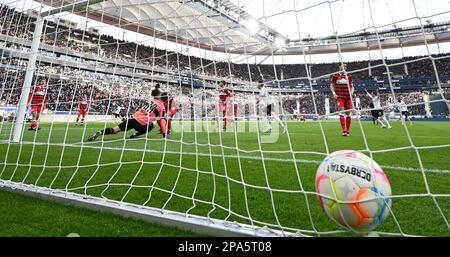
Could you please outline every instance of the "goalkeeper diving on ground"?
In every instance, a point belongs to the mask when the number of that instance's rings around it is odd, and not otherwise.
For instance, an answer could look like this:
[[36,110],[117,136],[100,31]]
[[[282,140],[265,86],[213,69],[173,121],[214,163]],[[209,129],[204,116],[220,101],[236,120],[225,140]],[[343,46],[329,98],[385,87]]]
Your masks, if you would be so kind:
[[156,121],[160,127],[162,136],[165,137],[167,133],[166,128],[166,113],[165,102],[167,102],[169,98],[167,92],[163,92],[158,95],[153,95],[152,99],[146,101],[146,104],[133,114],[131,118],[124,119],[120,124],[113,128],[110,127],[99,131],[88,137],[87,141],[92,141],[96,140],[99,136],[103,135],[107,135],[116,134],[123,131],[124,132],[133,129],[137,132],[130,136],[130,138],[134,138],[146,134],[152,130],[154,126],[153,122]]

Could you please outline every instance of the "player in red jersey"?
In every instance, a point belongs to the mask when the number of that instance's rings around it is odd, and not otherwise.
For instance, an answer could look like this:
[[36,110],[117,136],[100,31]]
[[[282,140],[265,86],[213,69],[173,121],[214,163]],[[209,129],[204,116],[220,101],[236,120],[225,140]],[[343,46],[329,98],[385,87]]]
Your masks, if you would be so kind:
[[[223,117],[224,124],[223,125],[223,130],[226,130],[227,126],[227,107],[230,103],[231,98],[232,94],[231,90],[226,87],[226,82],[224,81],[220,81],[219,84],[219,112],[221,112]],[[219,118],[217,118],[217,123],[219,126]]]
[[88,102],[86,96],[84,96],[82,100],[79,104],[79,108],[77,117],[76,122],[77,125],[82,125],[84,124],[84,120],[86,115],[88,106]]
[[[171,134],[172,130],[172,120],[174,116],[179,110],[178,105],[175,101],[173,96],[169,96],[167,101],[164,102],[164,106],[167,112],[167,134]],[[160,120],[159,119],[158,124],[162,121]]]
[[303,108],[300,115],[300,120],[304,122],[305,124],[306,122],[306,117],[307,113],[306,115],[306,110]]
[[353,95],[354,90],[353,79],[351,74],[346,74],[346,64],[339,65],[339,72],[331,76],[331,89],[333,96],[336,100],[337,108],[340,113],[340,121],[342,129],[342,136],[349,136],[350,127],[351,123],[351,114],[350,110],[354,107],[352,107],[351,95]]
[[153,122],[157,121],[159,126],[160,126],[163,137],[166,137],[166,125],[165,114],[166,110],[164,106],[164,102],[168,101],[168,97],[166,93],[163,93],[158,96],[155,96],[153,99],[147,100],[145,105],[140,109],[132,115],[132,118],[127,118],[121,123],[117,126],[113,128],[107,128],[103,130],[97,132],[90,136],[89,135],[88,141],[94,141],[98,137],[102,135],[116,134],[122,131],[127,131],[133,129],[138,131],[129,138],[135,138],[141,135],[143,135],[149,132],[153,129]]
[[28,99],[28,105],[31,106],[32,116],[32,121],[28,130],[36,131],[41,129],[38,126],[40,115],[42,112],[47,102],[46,97],[47,94],[46,81],[45,79],[40,79],[37,84],[30,91]]

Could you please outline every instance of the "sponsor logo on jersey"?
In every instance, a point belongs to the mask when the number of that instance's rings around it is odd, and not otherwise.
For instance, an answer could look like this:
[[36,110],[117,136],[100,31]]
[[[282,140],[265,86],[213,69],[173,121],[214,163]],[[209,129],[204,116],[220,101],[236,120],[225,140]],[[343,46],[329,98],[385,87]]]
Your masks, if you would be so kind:
[[344,78],[337,80],[336,83],[337,84],[343,85],[348,84],[348,80]]

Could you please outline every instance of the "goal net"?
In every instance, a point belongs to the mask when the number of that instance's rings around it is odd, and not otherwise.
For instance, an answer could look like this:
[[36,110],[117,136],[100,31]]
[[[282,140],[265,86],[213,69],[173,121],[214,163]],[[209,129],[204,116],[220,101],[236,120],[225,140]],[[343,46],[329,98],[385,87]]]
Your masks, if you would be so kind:
[[[216,235],[301,236],[346,236],[355,232],[336,225],[320,207],[315,188],[315,173],[322,160],[334,151],[349,149],[359,151],[373,158],[387,174],[392,188],[392,203],[387,220],[374,232],[384,236],[450,236],[450,130],[449,121],[450,71],[450,4],[446,1],[381,1],[363,0],[341,1],[265,1],[111,0],[64,1],[44,0],[1,0],[0,6],[0,188],[42,196],[77,205],[144,218],[152,221]],[[345,75],[352,75],[355,92],[349,96],[352,104],[350,136],[342,136],[339,110],[330,88],[330,79],[345,62]],[[153,119],[135,123],[138,111],[154,111],[160,100],[154,100],[155,92],[167,93],[171,105]],[[377,108],[369,95],[378,96],[381,109]]]

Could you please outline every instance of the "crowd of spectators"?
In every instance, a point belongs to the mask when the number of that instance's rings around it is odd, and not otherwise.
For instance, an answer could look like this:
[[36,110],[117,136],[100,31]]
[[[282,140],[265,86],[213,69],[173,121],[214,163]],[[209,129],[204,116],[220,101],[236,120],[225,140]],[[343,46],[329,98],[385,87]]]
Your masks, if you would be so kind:
[[[47,109],[51,111],[76,112],[80,101],[84,98],[90,101],[89,114],[112,114],[120,106],[125,114],[131,114],[139,108],[149,96],[155,84],[147,81],[105,74],[95,73],[66,68],[44,66],[37,69],[38,74],[46,74],[48,90],[47,99]],[[180,114],[184,119],[199,118],[213,118],[217,115],[218,101],[218,90],[203,88],[192,88],[163,85],[163,89],[169,91],[175,98],[181,110]],[[278,113],[291,116],[295,110],[304,110],[309,114],[321,116],[326,114],[326,101],[327,97],[331,113],[336,111],[335,102],[329,92],[317,92],[289,93],[280,91],[283,93],[273,92],[272,96],[276,103],[281,103],[282,109],[277,109]],[[18,105],[25,72],[0,69],[0,102],[2,106],[13,106]],[[399,102],[401,98],[409,105],[409,109],[412,115],[425,116],[425,103],[424,94],[434,94],[436,90],[413,91],[395,90],[395,97]],[[253,117],[257,115],[260,107],[256,106],[257,90],[253,91],[234,91],[233,103],[238,105],[238,117]],[[395,104],[394,97],[390,91],[384,91],[379,94],[386,111],[395,110]],[[354,100],[359,99],[359,105],[354,105],[360,109],[370,109],[370,99],[365,93],[359,92],[354,95]],[[450,88],[444,88],[443,92],[446,99],[450,99]]]

